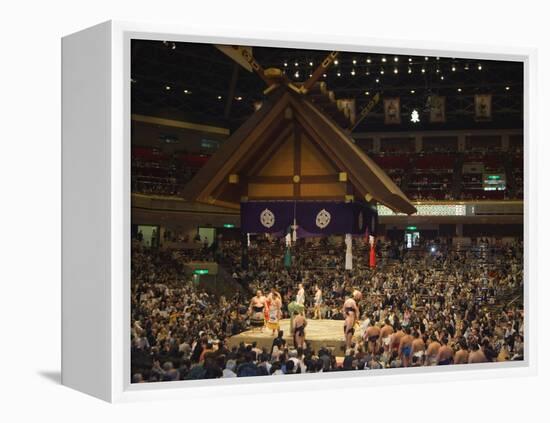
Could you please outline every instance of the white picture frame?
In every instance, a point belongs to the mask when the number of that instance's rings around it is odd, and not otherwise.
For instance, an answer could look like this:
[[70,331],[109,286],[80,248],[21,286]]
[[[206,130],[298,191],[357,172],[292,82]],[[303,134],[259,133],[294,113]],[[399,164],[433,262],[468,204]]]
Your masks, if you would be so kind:
[[[534,247],[536,243],[535,216],[536,187],[534,115],[537,56],[534,49],[502,46],[453,44],[444,42],[341,37],[325,33],[302,34],[248,31],[244,28],[229,33],[223,29],[110,21],[64,37],[62,43],[62,167],[62,384],[110,402],[115,402],[172,398],[186,399],[256,393],[270,393],[355,386],[429,382],[535,375],[537,370],[536,344],[536,283]],[[525,361],[413,369],[387,369],[379,371],[295,375],[283,378],[254,378],[130,384],[130,62],[130,40],[134,38],[192,42],[401,54],[440,56],[492,60],[511,60],[524,62],[524,122],[525,198],[524,217],[525,263]]]

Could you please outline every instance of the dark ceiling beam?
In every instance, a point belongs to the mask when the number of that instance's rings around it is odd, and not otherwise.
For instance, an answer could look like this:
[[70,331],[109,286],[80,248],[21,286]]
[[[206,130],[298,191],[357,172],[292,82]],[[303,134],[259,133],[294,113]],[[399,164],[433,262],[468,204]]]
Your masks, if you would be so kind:
[[229,119],[230,114],[233,101],[235,93],[236,86],[238,78],[240,64],[234,63],[233,68],[232,74],[227,94],[227,97],[224,110],[224,118]]

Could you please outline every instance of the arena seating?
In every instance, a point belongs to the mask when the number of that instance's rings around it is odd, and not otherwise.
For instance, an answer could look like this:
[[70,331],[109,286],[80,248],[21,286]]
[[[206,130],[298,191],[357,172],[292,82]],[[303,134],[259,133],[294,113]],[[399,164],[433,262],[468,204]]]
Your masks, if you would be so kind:
[[[511,159],[502,153],[490,153],[486,151],[473,151],[462,153],[440,150],[416,153],[397,149],[379,153],[368,154],[412,200],[497,200],[523,198],[523,153],[519,151],[514,153]],[[161,195],[178,195],[195,174],[209,159],[208,155],[190,152],[167,154],[156,148],[134,147],[132,151],[132,192]],[[509,182],[506,191],[487,191],[483,189],[483,173],[463,173],[460,164],[471,163],[482,165],[485,172],[505,174]]]

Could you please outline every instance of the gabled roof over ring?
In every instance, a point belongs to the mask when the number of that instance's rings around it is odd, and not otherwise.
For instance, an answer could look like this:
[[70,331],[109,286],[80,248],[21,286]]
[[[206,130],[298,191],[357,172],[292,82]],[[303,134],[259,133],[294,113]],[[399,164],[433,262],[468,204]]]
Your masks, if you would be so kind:
[[[220,148],[199,171],[185,189],[183,195],[185,200],[238,208],[242,197],[246,197],[246,175],[250,176],[250,169],[254,169],[259,163],[277,154],[286,137],[292,137],[297,129],[315,146],[326,160],[330,161],[334,168],[346,173],[352,192],[362,200],[379,202],[398,212],[409,214],[415,213],[416,209],[395,183],[355,144],[353,140],[344,130],[308,99],[307,95],[297,93],[285,87],[281,87],[272,93],[259,109],[232,135],[223,144]],[[230,175],[244,175],[238,183],[229,183]],[[275,194],[272,199],[278,199]]]

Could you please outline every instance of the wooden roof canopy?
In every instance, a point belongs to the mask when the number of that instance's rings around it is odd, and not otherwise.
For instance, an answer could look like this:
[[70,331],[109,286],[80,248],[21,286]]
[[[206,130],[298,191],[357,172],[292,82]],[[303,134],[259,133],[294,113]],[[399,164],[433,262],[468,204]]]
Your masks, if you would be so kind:
[[279,69],[262,69],[252,56],[250,50],[235,46],[234,51],[242,63],[243,57],[268,85],[264,92],[268,97],[249,119],[223,143],[221,147],[198,172],[183,192],[183,199],[232,208],[239,208],[241,201],[264,200],[323,200],[379,202],[398,212],[409,214],[415,213],[416,209],[399,188],[355,143],[343,126],[353,127],[355,123],[354,100],[346,100],[338,102],[324,84],[316,81],[337,56],[336,52],[331,52],[309,79],[302,84],[291,83]]

